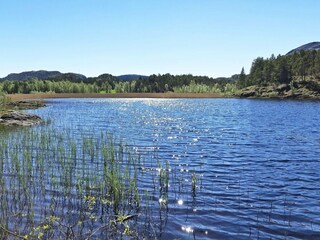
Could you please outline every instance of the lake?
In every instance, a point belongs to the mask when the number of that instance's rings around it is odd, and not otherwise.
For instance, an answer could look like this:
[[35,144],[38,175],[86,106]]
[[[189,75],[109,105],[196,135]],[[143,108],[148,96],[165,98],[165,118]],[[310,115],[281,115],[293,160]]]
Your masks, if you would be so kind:
[[[238,99],[47,99],[48,107],[30,111],[48,120],[48,127],[62,133],[66,132],[75,139],[87,134],[93,134],[98,140],[101,132],[112,133],[117,140],[122,139],[134,153],[146,161],[142,175],[138,176],[138,186],[142,195],[148,190],[151,209],[150,213],[156,223],[154,227],[154,237],[162,239],[320,239],[320,233],[320,103],[315,101],[258,100]],[[161,191],[154,187],[153,177],[159,173],[159,166],[167,165],[168,175],[168,195],[163,208]]]

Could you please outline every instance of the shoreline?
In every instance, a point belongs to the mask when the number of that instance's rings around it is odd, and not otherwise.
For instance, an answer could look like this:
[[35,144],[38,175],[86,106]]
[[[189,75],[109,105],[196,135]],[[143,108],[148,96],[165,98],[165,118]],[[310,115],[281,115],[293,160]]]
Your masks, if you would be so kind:
[[112,94],[112,93],[107,94],[93,93],[40,93],[36,94],[7,94],[11,101],[28,100],[40,99],[61,98],[227,98],[223,94],[217,93],[116,93]]

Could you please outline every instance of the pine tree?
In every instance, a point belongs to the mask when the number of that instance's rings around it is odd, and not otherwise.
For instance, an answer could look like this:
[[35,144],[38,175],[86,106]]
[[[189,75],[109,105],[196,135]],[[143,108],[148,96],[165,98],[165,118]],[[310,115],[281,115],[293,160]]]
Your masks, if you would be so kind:
[[243,66],[237,83],[237,87],[240,89],[246,87],[247,85],[246,80],[246,76],[245,71]]
[[314,67],[314,73],[317,79],[318,78],[320,81],[320,51],[318,51],[316,57],[315,56]]

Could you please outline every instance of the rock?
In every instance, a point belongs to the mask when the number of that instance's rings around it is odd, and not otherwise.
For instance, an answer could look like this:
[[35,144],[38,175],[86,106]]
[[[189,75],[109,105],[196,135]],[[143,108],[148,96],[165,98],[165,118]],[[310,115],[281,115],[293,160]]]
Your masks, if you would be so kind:
[[285,94],[282,95],[282,98],[287,99],[299,99],[303,98],[303,95],[302,94],[297,92],[294,92],[291,90],[288,91],[283,93]]
[[290,86],[287,84],[283,84],[279,85],[276,89],[280,94],[280,92],[289,91],[290,90]]
[[242,89],[240,93],[239,92],[239,97],[245,98],[252,97],[256,97],[258,94],[258,88],[255,86],[252,86]]
[[277,96],[279,94],[277,92],[271,91],[269,90],[265,92],[261,92],[260,96],[263,98],[273,98]]
[[245,98],[249,97],[253,97],[257,94],[256,93],[255,91],[245,91],[240,93],[240,97],[244,97]]
[[320,80],[316,79],[308,79],[306,80],[297,80],[293,81],[290,85],[288,84],[273,85],[265,86],[259,86],[253,85],[240,90],[234,96],[245,98],[267,98],[290,99],[320,99]]
[[40,117],[36,115],[28,113],[17,111],[13,111],[0,115],[0,124],[6,126],[30,126],[32,125],[41,123],[42,121]]

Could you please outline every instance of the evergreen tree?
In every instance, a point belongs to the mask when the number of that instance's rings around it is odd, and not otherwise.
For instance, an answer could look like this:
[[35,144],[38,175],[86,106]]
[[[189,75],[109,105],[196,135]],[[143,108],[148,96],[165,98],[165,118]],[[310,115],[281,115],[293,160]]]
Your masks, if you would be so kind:
[[320,51],[318,51],[315,58],[314,69],[314,73],[316,78],[320,80]]
[[246,76],[245,71],[243,66],[240,74],[239,77],[239,78],[237,82],[237,86],[239,89],[243,88],[247,86],[246,80]]

